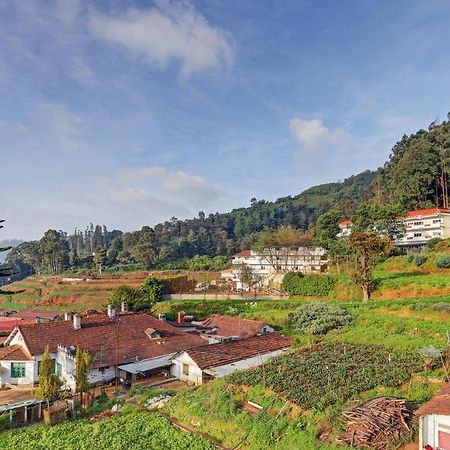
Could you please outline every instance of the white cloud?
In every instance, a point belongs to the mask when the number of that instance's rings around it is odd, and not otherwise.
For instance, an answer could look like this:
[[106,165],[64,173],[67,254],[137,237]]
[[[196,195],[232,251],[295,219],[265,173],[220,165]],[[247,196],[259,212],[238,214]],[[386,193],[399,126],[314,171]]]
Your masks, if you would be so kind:
[[193,74],[213,69],[228,69],[231,65],[233,57],[233,52],[228,35],[222,29],[213,26],[188,2],[177,2],[165,1],[148,10],[130,9],[122,15],[112,16],[97,12],[92,15],[90,22],[90,28],[93,34],[99,38],[114,44],[118,44],[134,54],[142,56],[150,63],[164,69],[170,62],[175,61],[179,63],[181,67],[180,72],[183,77],[188,77]]
[[320,119],[304,120],[297,118],[293,118],[289,124],[290,132],[293,137],[300,145],[299,151],[303,153],[320,153],[332,147],[336,147],[348,146],[352,139],[352,136],[346,130],[339,128],[332,130],[326,127]]

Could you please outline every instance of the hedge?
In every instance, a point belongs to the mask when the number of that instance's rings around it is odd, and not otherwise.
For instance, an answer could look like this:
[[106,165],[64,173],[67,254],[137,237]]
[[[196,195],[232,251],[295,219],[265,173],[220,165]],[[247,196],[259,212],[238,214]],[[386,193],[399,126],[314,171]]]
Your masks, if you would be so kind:
[[285,275],[283,281],[283,289],[290,295],[315,296],[327,296],[333,288],[336,282],[336,279],[330,276],[322,275],[306,275],[296,272],[290,272]]

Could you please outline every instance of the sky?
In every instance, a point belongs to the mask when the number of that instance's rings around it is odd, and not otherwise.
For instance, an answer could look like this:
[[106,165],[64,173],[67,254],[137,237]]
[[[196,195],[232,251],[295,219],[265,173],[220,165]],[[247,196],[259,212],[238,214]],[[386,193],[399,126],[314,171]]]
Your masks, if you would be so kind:
[[374,0],[204,0],[194,1],[156,0],[0,0],[0,95],[1,217],[7,220],[0,238],[38,239],[49,228],[66,230],[83,229],[91,222],[129,231],[176,217],[181,219],[249,205],[251,198],[270,200],[299,193],[312,185],[335,181],[384,164],[396,140],[426,126],[435,119],[445,120],[450,107],[450,2],[443,0],[397,0],[389,2]]

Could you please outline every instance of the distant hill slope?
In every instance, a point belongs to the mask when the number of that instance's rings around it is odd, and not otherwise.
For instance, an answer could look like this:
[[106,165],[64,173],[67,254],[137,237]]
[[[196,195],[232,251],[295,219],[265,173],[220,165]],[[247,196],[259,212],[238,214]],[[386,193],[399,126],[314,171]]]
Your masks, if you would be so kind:
[[[314,227],[319,216],[336,206],[344,216],[350,216],[362,202],[375,200],[381,203],[395,203],[406,209],[433,206],[449,206],[448,178],[450,173],[450,121],[430,124],[428,131],[421,130],[410,136],[404,135],[393,148],[389,159],[384,166],[374,171],[369,170],[350,177],[341,182],[329,183],[312,187],[297,195],[280,198],[272,202],[253,198],[249,207],[238,208],[226,213],[218,213],[206,215],[202,212],[195,218],[184,220],[173,218],[152,228],[147,226],[138,231],[123,234],[119,231],[107,232],[106,227],[90,225],[84,232],[78,230],[72,235],[54,232],[50,238],[56,241],[63,254],[59,257],[63,267],[78,267],[93,268],[92,254],[101,244],[108,252],[106,267],[121,264],[139,263],[144,268],[163,267],[170,268],[195,255],[230,255],[251,243],[255,234],[267,228],[276,228],[282,225],[288,225],[305,230]],[[24,261],[46,272],[44,250],[38,242],[28,246],[19,246],[20,251],[14,252],[14,261]],[[78,264],[69,263],[70,259],[78,260]]]

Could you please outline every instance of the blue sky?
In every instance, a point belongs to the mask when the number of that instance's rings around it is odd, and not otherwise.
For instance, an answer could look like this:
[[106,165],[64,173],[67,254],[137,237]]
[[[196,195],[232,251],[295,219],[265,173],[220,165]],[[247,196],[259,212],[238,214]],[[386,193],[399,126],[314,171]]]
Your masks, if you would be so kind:
[[450,109],[450,3],[446,0],[381,2],[376,0],[308,1],[229,0],[179,1],[109,0],[0,0],[0,146],[2,166],[1,215],[8,221],[1,237],[39,238],[47,228],[65,229],[83,228],[91,221],[127,231],[174,217],[183,218],[248,205],[251,197],[269,200],[299,192],[315,184],[339,180],[368,168],[374,169],[385,161],[393,144],[403,135],[428,126],[437,116],[443,120]]

